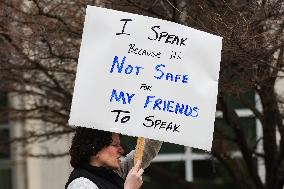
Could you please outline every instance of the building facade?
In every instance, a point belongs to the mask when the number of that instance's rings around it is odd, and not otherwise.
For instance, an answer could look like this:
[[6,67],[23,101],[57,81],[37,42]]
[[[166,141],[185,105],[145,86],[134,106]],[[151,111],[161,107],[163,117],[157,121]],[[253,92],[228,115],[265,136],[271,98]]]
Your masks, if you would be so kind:
[[[0,149],[0,189],[59,189],[63,188],[68,177],[72,169],[69,163],[69,156],[54,158],[43,158],[27,157],[24,152],[27,151],[37,154],[48,151],[54,153],[60,153],[68,151],[72,138],[70,134],[59,139],[53,140],[37,144],[27,145],[20,143],[15,143],[5,146],[5,149]],[[154,159],[153,164],[166,169],[168,171],[172,172],[177,176],[204,188],[231,188],[232,184],[228,174],[224,169],[221,164],[216,161],[210,154],[196,149],[168,143],[164,143],[159,155]],[[254,119],[253,115],[248,109],[244,109],[240,104],[236,103],[237,113],[241,116],[244,122],[244,126],[248,128],[247,132],[253,142],[262,137],[262,131],[261,126],[258,120]],[[43,124],[45,123],[21,122],[10,122],[8,121],[0,123],[0,141],[7,141],[11,138],[21,136],[26,128],[34,124]],[[144,184],[143,188],[164,188],[163,184],[167,187],[169,183],[163,183],[153,177],[146,170],[144,176]],[[7,95],[1,94],[1,106],[8,106],[9,102],[21,107],[21,99],[12,97],[9,101]],[[135,138],[123,136],[121,141],[126,144],[130,144],[130,148],[135,148]],[[223,127],[222,117],[222,113],[217,110],[216,115],[215,127]],[[258,164],[259,173],[263,179],[265,175],[263,162],[259,159]],[[236,159],[242,155],[232,146],[232,152]],[[283,81],[279,81],[278,87],[278,91],[283,92]],[[170,188],[179,188],[174,185]],[[257,97],[253,97],[257,102]],[[259,148],[260,153],[263,149]]]

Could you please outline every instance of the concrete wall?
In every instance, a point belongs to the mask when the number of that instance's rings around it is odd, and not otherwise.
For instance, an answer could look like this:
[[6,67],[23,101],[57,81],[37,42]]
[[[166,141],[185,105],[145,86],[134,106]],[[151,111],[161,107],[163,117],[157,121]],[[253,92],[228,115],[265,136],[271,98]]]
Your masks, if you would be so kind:
[[[64,188],[64,186],[72,169],[69,163],[69,155],[64,157],[54,158],[50,159],[42,158],[30,158],[32,157],[27,158],[27,181],[28,189],[60,189]],[[48,149],[49,152],[56,153],[60,153],[68,151],[71,140],[71,136],[65,136],[58,140],[54,140],[46,142],[42,144],[34,145],[30,150],[34,153],[40,153],[44,152]]]

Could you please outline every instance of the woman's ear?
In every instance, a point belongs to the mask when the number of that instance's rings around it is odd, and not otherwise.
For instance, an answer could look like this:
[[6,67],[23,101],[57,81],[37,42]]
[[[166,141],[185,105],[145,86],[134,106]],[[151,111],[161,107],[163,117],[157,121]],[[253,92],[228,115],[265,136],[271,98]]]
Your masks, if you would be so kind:
[[95,155],[91,155],[89,159],[90,159],[91,162],[97,162],[98,159],[99,161],[99,155],[97,154],[93,154]]
[[98,159],[100,157],[100,153],[99,152],[95,153],[95,151],[92,156],[93,158]]
[[99,154],[94,152],[93,152],[91,156],[91,157],[95,157]]

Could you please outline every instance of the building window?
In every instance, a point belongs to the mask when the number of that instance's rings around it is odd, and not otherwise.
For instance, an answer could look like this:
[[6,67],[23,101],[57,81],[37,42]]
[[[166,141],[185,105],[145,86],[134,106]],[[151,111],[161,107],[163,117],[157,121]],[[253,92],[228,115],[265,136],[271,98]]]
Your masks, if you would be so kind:
[[11,168],[1,168],[0,171],[0,178],[1,188],[6,189],[12,189],[12,181],[11,177],[12,179],[11,174],[12,176]]
[[10,159],[10,147],[9,145],[5,145],[9,140],[10,132],[9,134],[9,129],[5,127],[6,126],[2,124],[1,126],[0,124],[0,145],[1,143],[0,150],[0,160],[6,159]]
[[[12,189],[12,169],[10,151],[10,145],[8,145],[8,144],[10,137],[10,132],[8,124],[6,121],[1,121],[0,124],[0,178],[1,188],[10,189]],[[3,108],[7,106],[7,95],[2,93],[2,95],[0,92],[0,111],[4,109]]]

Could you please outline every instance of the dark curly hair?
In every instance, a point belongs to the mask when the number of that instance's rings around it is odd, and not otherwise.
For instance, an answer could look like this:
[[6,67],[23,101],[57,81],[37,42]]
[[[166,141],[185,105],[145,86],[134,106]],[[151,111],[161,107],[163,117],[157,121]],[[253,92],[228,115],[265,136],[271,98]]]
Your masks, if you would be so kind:
[[113,133],[109,132],[82,127],[77,127],[75,131],[75,135],[74,135],[69,153],[71,157],[70,163],[72,167],[76,168],[80,168],[83,164],[88,162],[90,157],[90,156],[95,155],[102,149],[112,143],[112,134]]

